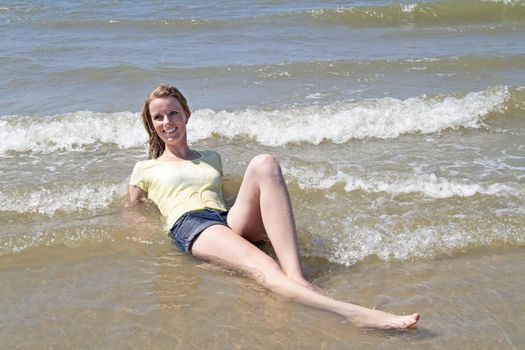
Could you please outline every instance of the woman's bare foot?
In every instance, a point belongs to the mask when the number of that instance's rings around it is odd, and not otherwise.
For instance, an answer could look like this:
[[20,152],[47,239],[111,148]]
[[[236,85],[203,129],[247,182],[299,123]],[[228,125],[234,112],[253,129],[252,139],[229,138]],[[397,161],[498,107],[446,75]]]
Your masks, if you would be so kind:
[[348,317],[348,320],[360,327],[366,328],[387,329],[406,329],[415,327],[421,316],[417,313],[404,316],[396,315],[377,310],[369,309],[357,306],[357,309],[352,312],[352,316]]

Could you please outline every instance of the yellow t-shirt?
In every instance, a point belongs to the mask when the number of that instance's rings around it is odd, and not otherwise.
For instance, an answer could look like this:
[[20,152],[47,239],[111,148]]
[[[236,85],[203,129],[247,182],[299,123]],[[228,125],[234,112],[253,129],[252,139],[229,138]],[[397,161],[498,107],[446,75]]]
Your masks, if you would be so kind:
[[227,210],[222,193],[222,162],[220,156],[217,152],[207,150],[199,152],[201,156],[196,160],[165,161],[154,159],[137,162],[131,175],[130,185],[138,187],[147,193],[149,199],[157,205],[166,222],[165,229],[169,230],[182,215],[189,211],[207,209]]

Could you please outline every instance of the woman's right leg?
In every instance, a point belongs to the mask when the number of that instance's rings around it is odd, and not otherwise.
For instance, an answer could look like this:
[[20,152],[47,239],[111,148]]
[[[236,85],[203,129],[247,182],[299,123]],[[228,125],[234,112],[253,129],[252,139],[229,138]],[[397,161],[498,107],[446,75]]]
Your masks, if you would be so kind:
[[262,154],[253,158],[247,168],[235,202],[228,215],[228,225],[235,232],[252,242],[259,240],[266,231],[281,267],[288,277],[306,286],[313,288],[309,282],[305,280],[300,262],[294,216],[288,190],[278,162],[273,156]]
[[247,240],[227,227],[220,225],[215,225],[209,227],[201,233],[192,246],[192,253],[196,256],[218,263],[245,273],[270,290],[295,301],[306,305],[338,314],[355,324],[362,327],[371,327],[385,329],[401,329],[413,327],[419,321],[419,315],[415,314],[408,316],[399,316],[335,300],[320,294],[305,286],[290,279],[275,261]]

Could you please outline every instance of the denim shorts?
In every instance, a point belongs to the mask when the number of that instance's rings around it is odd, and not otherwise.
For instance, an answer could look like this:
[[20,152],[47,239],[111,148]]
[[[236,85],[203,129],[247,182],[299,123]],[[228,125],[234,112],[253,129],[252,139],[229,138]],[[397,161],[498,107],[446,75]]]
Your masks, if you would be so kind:
[[170,230],[169,235],[181,251],[187,252],[191,252],[191,246],[199,235],[207,228],[213,225],[222,225],[227,226],[227,217],[228,211],[223,211],[212,209],[206,209],[202,210],[190,211],[181,216]]

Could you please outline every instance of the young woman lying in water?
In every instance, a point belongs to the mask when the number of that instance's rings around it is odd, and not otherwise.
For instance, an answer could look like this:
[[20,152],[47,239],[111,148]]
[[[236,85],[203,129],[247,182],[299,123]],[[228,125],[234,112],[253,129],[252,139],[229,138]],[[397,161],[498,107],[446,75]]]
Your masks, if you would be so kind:
[[[147,197],[155,203],[166,220],[166,228],[180,249],[201,258],[227,266],[245,273],[267,288],[285,297],[306,305],[336,313],[359,326],[386,329],[402,329],[414,327],[420,318],[418,314],[400,316],[335,300],[321,294],[304,278],[298,252],[298,245],[293,212],[287,188],[278,162],[272,156],[264,154],[256,156],[248,165],[234,205],[228,210],[225,205],[222,194],[222,165],[220,155],[213,151],[198,151],[189,149],[186,126],[191,114],[186,99],[177,88],[161,84],[151,92],[145,102],[141,117],[149,137],[149,159],[136,163],[130,179],[128,208],[138,206]],[[263,239],[263,235],[267,235],[277,256],[277,262],[253,244]]]

